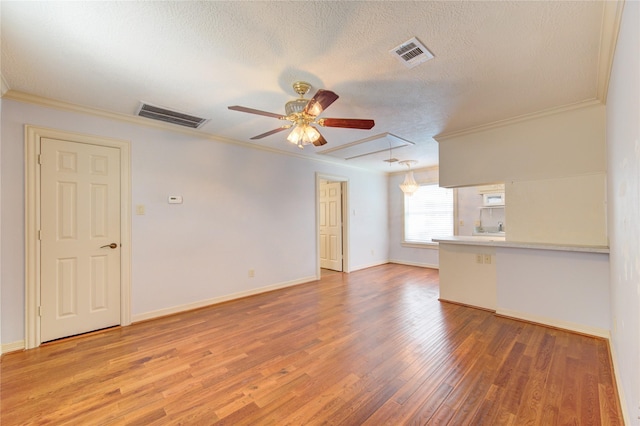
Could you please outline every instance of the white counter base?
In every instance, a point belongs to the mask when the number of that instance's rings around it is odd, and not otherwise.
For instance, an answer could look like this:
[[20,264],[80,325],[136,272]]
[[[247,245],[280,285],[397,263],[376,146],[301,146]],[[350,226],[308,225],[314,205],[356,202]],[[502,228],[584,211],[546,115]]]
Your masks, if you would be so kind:
[[[440,299],[492,310],[501,315],[591,335],[608,338],[610,334],[609,257],[607,247],[564,246],[514,243],[492,240],[486,237],[458,237],[454,239],[440,239]],[[479,256],[489,255],[491,263],[478,263]]]

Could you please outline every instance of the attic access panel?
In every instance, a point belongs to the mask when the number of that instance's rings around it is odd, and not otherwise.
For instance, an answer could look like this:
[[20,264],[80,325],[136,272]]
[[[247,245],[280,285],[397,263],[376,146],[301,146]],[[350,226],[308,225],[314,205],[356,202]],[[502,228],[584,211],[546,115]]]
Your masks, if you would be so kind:
[[389,151],[393,149],[414,145],[415,143],[399,137],[387,132],[333,148],[327,149],[322,151],[318,151],[318,154],[328,155],[334,157],[349,160],[365,156]]

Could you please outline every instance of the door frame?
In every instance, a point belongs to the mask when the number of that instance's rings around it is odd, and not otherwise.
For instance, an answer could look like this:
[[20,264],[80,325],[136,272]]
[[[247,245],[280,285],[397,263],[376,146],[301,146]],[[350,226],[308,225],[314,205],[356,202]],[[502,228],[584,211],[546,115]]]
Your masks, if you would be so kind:
[[131,324],[131,205],[130,142],[122,140],[76,133],[29,125],[25,125],[25,349],[35,348],[41,345],[39,308],[40,304],[40,247],[39,232],[41,220],[40,201],[41,192],[39,159],[42,138],[47,138],[117,148],[120,153],[120,194],[121,248],[120,252],[121,260],[120,282],[121,286],[120,309],[120,325],[125,326]]
[[321,276],[320,253],[320,199],[319,192],[321,179],[331,182],[340,182],[342,207],[341,212],[342,234],[342,245],[343,267],[343,272],[350,273],[349,258],[348,254],[349,252],[349,221],[348,188],[349,181],[347,177],[325,174],[320,172],[316,172],[316,186],[315,190],[316,208],[316,276],[318,280]]

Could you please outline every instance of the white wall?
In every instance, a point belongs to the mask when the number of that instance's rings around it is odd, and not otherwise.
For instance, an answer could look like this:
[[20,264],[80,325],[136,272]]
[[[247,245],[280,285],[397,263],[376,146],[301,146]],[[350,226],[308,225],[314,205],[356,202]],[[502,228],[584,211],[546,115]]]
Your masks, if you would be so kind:
[[612,325],[612,343],[616,366],[618,371],[617,378],[621,383],[623,402],[626,406],[627,424],[640,425],[640,405],[640,120],[640,26],[640,2],[626,1],[624,8],[610,82],[607,105],[608,179],[608,213],[610,248],[610,267]]
[[[2,275],[1,271],[3,270],[2,266],[3,262],[2,253],[2,243],[1,245],[2,237],[2,198],[0,195],[0,355],[2,352],[2,321]],[[2,113],[2,100],[0,97],[0,164],[2,164],[2,119],[1,121]],[[0,194],[1,196],[2,180],[2,175],[0,172]],[[0,75],[0,80],[5,81]],[[1,92],[4,94],[4,87]]]
[[607,337],[610,329],[609,284],[609,256],[604,253],[579,252],[498,247],[496,251],[497,279],[497,313],[592,335]]
[[[510,241],[564,244],[607,245],[604,180],[606,171],[605,108],[602,104],[589,104],[579,108],[557,111],[552,114],[543,114],[521,120],[439,137],[440,185],[447,187],[465,186],[499,182],[505,182],[509,228],[505,238]],[[585,207],[599,214],[584,214]],[[556,212],[551,210],[554,203],[557,207]],[[539,206],[535,211],[531,206]]]
[[[60,110],[4,99],[2,103],[1,238],[2,344],[24,340],[24,125],[28,124],[131,141],[132,168],[132,316],[134,320],[156,312],[269,286],[315,279],[317,270],[315,177],[317,172],[348,178],[350,208],[358,214],[349,218],[349,250],[350,269],[354,270],[386,262],[388,258],[387,177],[383,174],[223,143],[208,138],[158,129],[86,114]],[[170,206],[166,200],[168,195],[182,195],[185,203]],[[145,205],[146,215],[135,215],[135,205]],[[248,269],[255,269],[255,278],[248,278]]]
[[605,172],[606,168],[605,124],[605,107],[598,103],[579,108],[556,112],[552,114],[535,116],[521,121],[455,134],[436,137],[439,143],[440,186],[448,187],[478,185],[515,180],[530,180],[557,178]]
[[[438,256],[438,249],[437,245],[420,247],[402,244],[403,234],[404,195],[398,186],[404,181],[405,173],[399,174],[391,174],[389,177],[388,198],[389,202],[388,207],[389,226],[388,230],[389,236],[389,260],[396,263],[437,268],[439,263]],[[414,178],[419,183],[438,183],[438,168],[414,170]]]
[[508,241],[600,246],[608,246],[606,208],[606,173],[599,173],[562,178],[542,179],[531,181],[507,181],[505,187],[507,196],[506,213],[509,217],[516,218],[511,223],[507,237]]

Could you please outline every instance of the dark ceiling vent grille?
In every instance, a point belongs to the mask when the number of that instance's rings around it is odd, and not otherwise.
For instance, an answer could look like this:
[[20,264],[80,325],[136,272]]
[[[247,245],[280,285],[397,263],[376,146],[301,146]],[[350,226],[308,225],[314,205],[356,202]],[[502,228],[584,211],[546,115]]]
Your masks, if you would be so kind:
[[433,58],[435,56],[415,37],[389,51],[396,58],[408,68],[412,68]]
[[169,123],[191,128],[198,128],[205,124],[208,120],[206,119],[179,112],[170,110],[160,107],[144,103],[141,103],[136,115],[143,117]]

